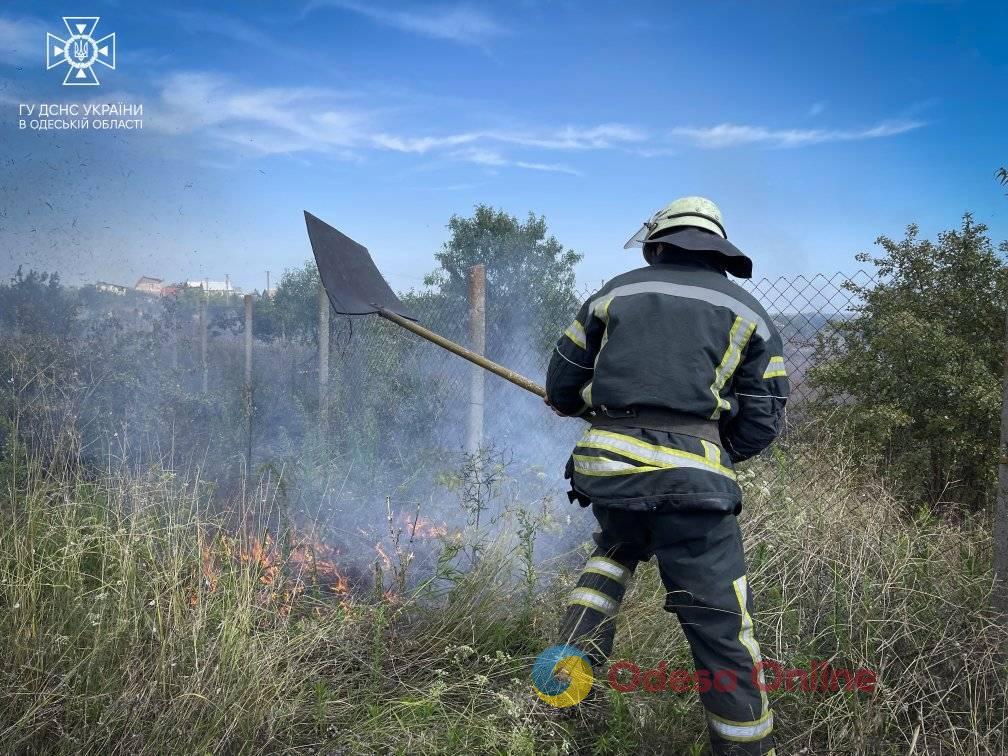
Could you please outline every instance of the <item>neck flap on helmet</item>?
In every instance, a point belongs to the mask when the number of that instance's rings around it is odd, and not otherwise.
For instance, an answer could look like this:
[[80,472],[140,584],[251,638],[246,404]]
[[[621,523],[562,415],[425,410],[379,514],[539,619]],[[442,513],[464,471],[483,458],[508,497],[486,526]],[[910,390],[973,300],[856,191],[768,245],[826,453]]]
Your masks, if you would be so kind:
[[717,258],[720,266],[736,278],[751,279],[753,266],[752,260],[728,240],[693,227],[678,227],[658,236],[641,241],[641,244],[661,243],[677,249],[708,254]]

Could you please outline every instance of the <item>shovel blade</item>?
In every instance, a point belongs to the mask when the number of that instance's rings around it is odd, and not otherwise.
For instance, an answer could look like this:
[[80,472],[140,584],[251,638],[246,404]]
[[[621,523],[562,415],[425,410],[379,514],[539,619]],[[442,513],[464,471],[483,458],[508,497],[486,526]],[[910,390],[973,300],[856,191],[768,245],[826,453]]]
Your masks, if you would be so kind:
[[305,210],[305,218],[309,237],[322,282],[332,306],[337,313],[351,315],[375,314],[387,310],[414,321],[415,317],[408,312],[387,283],[375,265],[366,247],[365,247]]

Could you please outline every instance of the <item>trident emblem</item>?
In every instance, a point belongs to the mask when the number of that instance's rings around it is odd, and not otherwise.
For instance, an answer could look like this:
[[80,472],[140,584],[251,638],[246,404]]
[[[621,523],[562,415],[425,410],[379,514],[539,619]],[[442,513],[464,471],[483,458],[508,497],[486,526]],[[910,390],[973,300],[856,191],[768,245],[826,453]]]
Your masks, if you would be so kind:
[[68,68],[63,84],[67,86],[79,85],[84,86],[96,86],[100,84],[93,67],[96,62],[113,70],[116,66],[116,53],[115,34],[111,33],[99,39],[94,39],[94,32],[101,17],[62,17],[69,35],[65,40],[49,32],[46,36],[46,60],[47,70],[66,64]]
[[73,54],[78,62],[82,62],[90,56],[89,44],[83,40],[74,41],[74,50]]

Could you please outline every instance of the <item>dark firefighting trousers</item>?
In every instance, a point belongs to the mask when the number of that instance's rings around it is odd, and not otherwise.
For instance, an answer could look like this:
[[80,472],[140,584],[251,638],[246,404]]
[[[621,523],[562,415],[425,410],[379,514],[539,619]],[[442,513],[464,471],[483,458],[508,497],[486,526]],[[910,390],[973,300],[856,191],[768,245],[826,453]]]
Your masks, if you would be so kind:
[[637,564],[654,556],[667,594],[665,609],[676,614],[690,646],[696,669],[696,679],[721,680],[721,685],[697,685],[707,716],[713,754],[773,754],[773,716],[763,687],[759,647],[753,635],[752,600],[747,581],[741,534],[734,513],[693,511],[664,513],[634,512],[594,505],[593,510],[602,530],[594,535],[597,546],[569,597],[570,602],[560,629],[560,642],[576,646],[587,655],[596,671],[607,661],[613,646],[616,614]]

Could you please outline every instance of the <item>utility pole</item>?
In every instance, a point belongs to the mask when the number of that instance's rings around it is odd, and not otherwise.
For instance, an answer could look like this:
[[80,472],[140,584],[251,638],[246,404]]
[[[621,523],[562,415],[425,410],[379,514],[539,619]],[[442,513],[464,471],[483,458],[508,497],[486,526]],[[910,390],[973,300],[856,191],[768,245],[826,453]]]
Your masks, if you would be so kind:
[[[469,268],[468,275],[468,298],[469,348],[481,356],[485,354],[486,338],[486,284],[485,265],[477,264]],[[485,388],[485,374],[482,368],[474,364],[470,368],[469,403],[466,443],[466,453],[476,455],[483,443]]]
[[270,295],[270,271],[266,269],[266,291],[265,293],[268,298]]
[[1008,618],[1008,316],[1006,316],[1006,334],[1003,348],[1004,352],[1003,397],[1001,417],[998,477],[998,487],[995,507],[993,529],[993,563],[995,582],[992,597],[992,608],[994,612]]
[[318,349],[319,365],[318,370],[319,426],[321,431],[326,432],[328,423],[328,395],[329,373],[329,357],[330,303],[324,287],[320,281],[318,288]]
[[251,294],[246,294],[244,298],[245,320],[244,344],[245,348],[244,392],[247,433],[246,462],[246,473],[250,487],[253,482],[252,447],[252,423],[253,405],[252,382],[252,361],[253,327],[252,315],[253,309],[253,299]]

